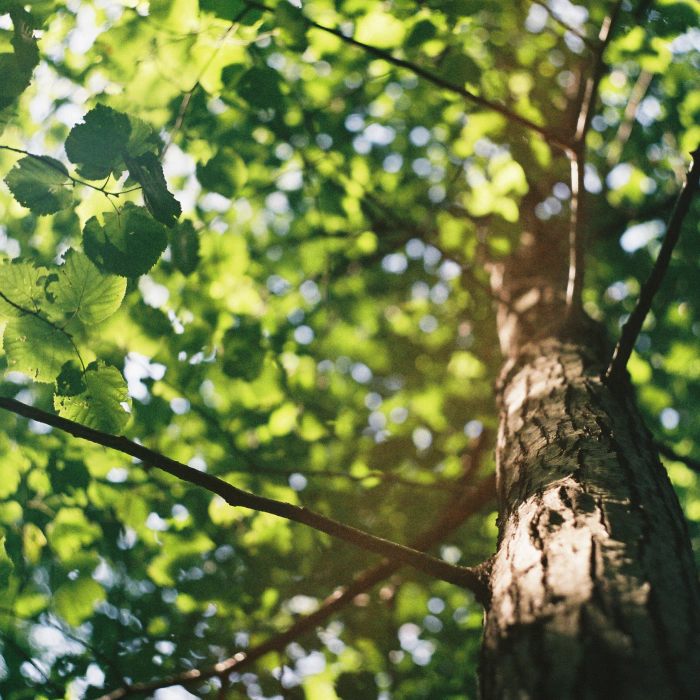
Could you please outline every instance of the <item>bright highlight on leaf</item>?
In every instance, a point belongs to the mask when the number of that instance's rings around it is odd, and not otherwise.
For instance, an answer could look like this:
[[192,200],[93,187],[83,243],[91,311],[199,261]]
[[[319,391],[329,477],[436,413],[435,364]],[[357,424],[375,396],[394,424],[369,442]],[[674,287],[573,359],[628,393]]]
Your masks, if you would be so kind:
[[[103,363],[93,362],[88,366],[81,379],[86,388],[80,393],[65,396],[58,393],[54,398],[54,406],[60,415],[94,429],[113,434],[119,434],[128,422],[130,415],[121,404],[128,401],[126,383],[119,370]],[[71,383],[59,382],[59,391],[74,391],[81,384],[76,382],[76,374],[72,371]]]
[[118,310],[123,300],[127,284],[123,277],[103,273],[91,262],[85,254],[72,250],[65,255],[65,264],[59,267],[47,286],[47,292],[55,298],[52,309],[58,309],[68,317],[75,315],[85,324],[94,324],[105,320]]
[[26,373],[37,382],[50,383],[55,380],[65,362],[75,357],[75,349],[67,333],[36,315],[26,315],[9,321],[4,331],[3,346],[7,356],[8,370]]

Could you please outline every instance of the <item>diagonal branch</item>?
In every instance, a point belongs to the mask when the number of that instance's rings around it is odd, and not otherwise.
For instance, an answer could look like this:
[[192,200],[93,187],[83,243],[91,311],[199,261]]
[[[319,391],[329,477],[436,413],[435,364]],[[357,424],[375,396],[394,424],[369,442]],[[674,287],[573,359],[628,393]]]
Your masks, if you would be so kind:
[[553,10],[542,2],[536,2],[536,4],[543,8],[555,23],[557,24],[566,31],[574,35],[583,41],[589,49],[594,50],[596,48],[592,41],[584,34],[577,29],[568,24],[555,14]]
[[671,460],[683,463],[690,469],[696,472],[700,473],[700,460],[685,456],[682,456],[678,454],[669,446],[663,443],[655,442],[655,447],[661,455]]
[[479,571],[472,568],[453,565],[406,546],[389,541],[344,524],[305,508],[243,491],[218,478],[194,469],[121,436],[114,436],[8,398],[0,398],[0,407],[17,414],[57,428],[79,438],[122,452],[187,482],[202,487],[219,496],[232,506],[249,508],[253,510],[270,513],[289,520],[303,524],[372,552],[413,567],[431,576],[472,590],[478,598],[484,599],[489,596]]
[[657,259],[649,276],[642,286],[638,300],[628,320],[623,326],[620,339],[615,349],[612,360],[605,377],[608,383],[620,382],[626,372],[626,366],[643,323],[651,307],[654,297],[658,291],[668,268],[673,250],[679,238],[683,222],[700,182],[700,145],[692,154],[692,161],[685,182],[674,207]]
[[[411,62],[397,58],[389,52],[364,43],[343,34],[340,30],[324,26],[300,15],[302,19],[307,25],[338,37],[344,42],[362,49],[369,54],[384,60],[393,65],[410,71],[416,75],[447,91],[457,94],[473,103],[502,115],[509,121],[519,125],[538,134],[546,141],[564,150],[568,148],[567,144],[563,143],[548,129],[510,110],[499,103],[482,97],[462,87],[455,85]],[[257,2],[245,0],[248,6],[266,12],[274,12],[273,8]]]
[[[287,645],[305,633],[315,629],[339,610],[346,606],[358,595],[367,591],[400,569],[402,564],[392,561],[385,561],[359,574],[351,584],[337,590],[327,598],[318,610],[300,619],[284,632],[277,635],[246,652],[240,652],[226,660],[206,669],[195,669],[155,681],[123,687],[103,696],[97,700],[119,700],[137,694],[150,694],[161,688],[204,681],[216,677],[224,679],[232,672],[240,672],[269,653],[284,650]],[[495,473],[483,480],[472,490],[466,490],[439,522],[412,542],[412,548],[422,551],[430,548],[442,541],[449,533],[465,522],[488,504],[495,496]]]

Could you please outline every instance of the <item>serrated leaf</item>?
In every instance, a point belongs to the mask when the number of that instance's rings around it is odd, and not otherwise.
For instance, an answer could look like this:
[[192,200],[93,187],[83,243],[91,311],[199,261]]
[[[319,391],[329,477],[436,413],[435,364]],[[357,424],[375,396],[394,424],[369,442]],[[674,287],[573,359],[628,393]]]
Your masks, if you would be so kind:
[[122,303],[126,289],[127,283],[124,277],[104,273],[97,268],[86,255],[77,251],[69,250],[65,257],[65,264],[58,267],[47,287],[47,292],[54,297],[52,308],[70,315],[76,314],[82,322],[89,325],[103,321],[115,313]]
[[141,185],[145,204],[152,217],[172,229],[181,213],[181,205],[167,188],[162,166],[156,155],[151,152],[147,152],[135,158],[126,157],[126,163],[130,176]]
[[35,267],[30,263],[22,261],[18,262],[5,261],[0,267],[0,319],[16,318],[22,316],[27,312],[38,312],[46,303],[46,294],[44,288],[43,281],[49,271],[43,267]]
[[127,202],[119,213],[111,212],[104,213],[104,226],[94,216],[86,224],[84,230],[84,250],[89,259],[101,270],[125,277],[137,277],[147,272],[157,261],[167,246],[167,231],[163,225],[153,220],[143,208]]
[[153,133],[151,126],[139,118],[127,114],[131,128],[130,136],[126,148],[128,155],[132,157],[137,157],[150,150],[155,149],[155,145],[152,141]]
[[6,552],[5,545],[6,537],[2,536],[0,539],[0,592],[4,590],[8,587],[9,581],[14,568],[14,564],[7,554]]
[[216,155],[203,166],[198,164],[197,169],[197,178],[205,189],[222,195],[229,198],[233,197],[245,183],[247,179],[247,171],[245,163],[241,157],[231,147],[224,147],[219,150]]
[[87,386],[83,378],[83,370],[76,361],[72,360],[63,365],[61,371],[56,380],[56,393],[60,396],[75,396],[86,391]]
[[199,235],[190,220],[185,220],[177,225],[173,230],[171,234],[171,244],[172,262],[176,268],[186,276],[194,272],[199,262]]
[[87,368],[82,378],[87,388],[79,394],[68,396],[55,395],[54,406],[61,416],[103,432],[118,434],[129,421],[129,414],[120,404],[127,401],[127,385],[121,373],[114,367],[93,361]]
[[21,93],[29,86],[34,68],[38,65],[40,58],[37,42],[33,35],[34,24],[32,16],[18,3],[10,3],[4,11],[9,13],[13,24],[13,37],[11,41],[14,49],[14,54],[0,54],[0,110],[10,106]]
[[73,127],[65,141],[65,150],[70,161],[78,167],[78,171],[82,177],[92,180],[106,179],[123,161],[123,156],[131,135],[131,123],[128,116],[104,105],[98,105],[86,114],[84,122]]
[[5,181],[16,200],[23,206],[29,208],[36,216],[41,216],[55,213],[70,206],[73,198],[72,191],[66,188],[69,183],[69,175],[64,165],[57,160],[47,156],[31,156],[20,159],[6,177]]
[[61,371],[62,366],[69,360],[75,357],[76,352],[70,338],[61,330],[51,325],[46,321],[33,315],[26,315],[9,321],[5,329],[3,340],[4,349],[7,356],[8,371],[17,371],[25,373],[38,382],[49,383],[54,381]]

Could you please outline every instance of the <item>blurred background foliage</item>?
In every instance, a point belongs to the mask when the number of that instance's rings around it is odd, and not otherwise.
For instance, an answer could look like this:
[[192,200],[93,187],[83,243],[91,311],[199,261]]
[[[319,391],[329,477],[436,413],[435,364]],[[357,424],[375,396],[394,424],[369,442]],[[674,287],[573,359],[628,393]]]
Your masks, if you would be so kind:
[[[164,172],[189,222],[150,273],[129,282],[123,308],[100,326],[93,351],[125,374],[132,403],[126,436],[247,490],[305,506],[395,541],[408,542],[438,519],[459,486],[475,444],[487,445],[478,475],[490,474],[497,417],[492,386],[501,364],[487,266],[514,251],[527,227],[526,211],[566,234],[569,211],[568,160],[555,145],[386,58],[398,58],[561,134],[565,130],[609,3],[446,1],[309,0],[299,9],[285,0],[268,0],[267,6],[237,0],[39,1],[27,5],[41,30],[41,62],[2,135],[0,143],[65,160],[64,138],[92,107],[101,103],[144,119],[165,142]],[[280,633],[377,558],[275,516],[228,508],[218,497],[35,422],[0,414],[0,523],[14,571],[0,601],[2,698],[95,698],[120,686],[214,664]],[[652,264],[692,149],[700,142],[700,33],[697,2],[623,2],[588,142],[586,225],[589,241],[585,309],[617,335]],[[230,697],[324,700],[473,699],[482,614],[469,592],[404,569],[323,624],[230,680]],[[629,367],[649,426],[656,437],[684,456],[700,459],[700,238],[696,203]],[[78,187],[75,208],[40,219],[14,201],[4,184],[0,188],[0,247],[6,256],[50,265],[70,246],[82,248],[82,225],[110,207],[103,195]],[[494,505],[446,537],[438,551],[447,561],[476,565],[495,549]],[[681,462],[668,461],[697,552],[700,548],[700,491],[696,474]],[[51,411],[51,391],[16,371],[0,382],[1,393]],[[216,696],[218,680],[188,687],[198,697]],[[10,51],[11,21],[1,15],[0,38]],[[7,174],[17,156],[0,150],[0,172]],[[385,58],[348,43],[345,36],[384,50]],[[190,697],[183,689],[157,692],[157,699]]]

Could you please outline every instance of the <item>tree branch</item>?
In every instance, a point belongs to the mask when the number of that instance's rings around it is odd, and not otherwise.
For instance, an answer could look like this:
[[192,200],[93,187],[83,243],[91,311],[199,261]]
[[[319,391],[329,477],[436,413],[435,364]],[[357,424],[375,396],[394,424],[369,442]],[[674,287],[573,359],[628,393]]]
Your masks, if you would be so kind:
[[696,472],[700,473],[700,460],[685,456],[682,456],[678,454],[669,446],[663,443],[655,442],[655,447],[661,455],[671,460],[683,463],[690,469]]
[[53,426],[74,436],[127,454],[189,483],[202,487],[219,496],[232,506],[249,508],[256,511],[266,512],[310,527],[353,544],[368,551],[402,562],[438,579],[468,588],[478,596],[486,596],[480,573],[474,569],[451,564],[406,546],[389,541],[344,524],[305,508],[243,491],[216,477],[194,469],[121,436],[107,434],[9,398],[0,398],[0,407],[33,420]]
[[569,277],[567,291],[567,313],[569,317],[578,315],[582,309],[582,293],[585,274],[585,245],[583,227],[583,213],[582,200],[585,194],[584,181],[584,171],[586,155],[586,138],[597,100],[599,84],[607,68],[603,59],[604,53],[611,39],[614,26],[622,7],[623,0],[618,0],[601,27],[598,38],[599,42],[594,57],[594,67],[586,85],[578,116],[572,147],[567,150],[571,163],[571,188],[572,192],[569,243],[570,254]]
[[[269,653],[284,650],[287,645],[305,633],[315,629],[339,610],[346,606],[358,595],[367,591],[403,567],[395,561],[384,561],[358,575],[352,583],[337,590],[327,598],[318,610],[300,619],[284,632],[273,637],[247,652],[240,652],[226,660],[206,669],[195,669],[155,681],[140,683],[118,689],[99,698],[98,700],[119,700],[137,694],[150,694],[161,688],[204,681],[214,677],[225,678],[232,672],[240,672]],[[495,496],[495,473],[483,480],[472,490],[466,490],[438,523],[414,540],[411,545],[413,549],[421,551],[429,549],[487,505]]]
[[595,50],[595,46],[591,40],[577,29],[569,25],[561,19],[546,5],[542,2],[537,2],[533,3],[536,4],[543,8],[555,23],[565,30],[576,36],[584,42],[589,49]]
[[692,162],[687,174],[686,180],[676,202],[669,221],[668,228],[653,268],[648,278],[641,287],[640,294],[634,309],[622,329],[621,336],[604,379],[609,383],[619,382],[625,374],[626,366],[643,323],[651,307],[654,297],[659,289],[668,268],[674,248],[679,238],[683,222],[700,182],[700,145],[692,154]]
[[[324,26],[313,21],[300,14],[303,21],[309,26],[334,35],[344,42],[362,49],[372,55],[384,60],[393,65],[410,71],[416,75],[447,91],[457,94],[473,103],[502,115],[509,121],[519,125],[538,134],[546,141],[564,150],[568,149],[568,145],[562,142],[547,128],[539,125],[496,102],[491,101],[463,88],[453,84],[411,62],[394,57],[391,53],[364,43],[345,35],[339,30]],[[273,8],[257,2],[245,0],[247,5],[266,12],[275,12]]]

